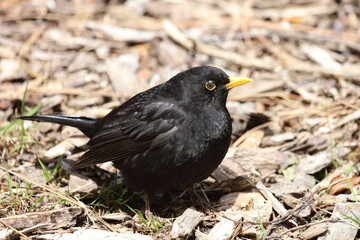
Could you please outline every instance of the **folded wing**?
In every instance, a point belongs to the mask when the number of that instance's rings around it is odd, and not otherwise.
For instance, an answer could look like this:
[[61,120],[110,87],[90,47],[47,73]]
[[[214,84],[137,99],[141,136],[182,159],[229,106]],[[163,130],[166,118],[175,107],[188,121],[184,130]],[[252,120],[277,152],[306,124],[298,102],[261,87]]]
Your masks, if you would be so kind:
[[114,110],[102,120],[97,123],[97,130],[89,142],[89,149],[72,168],[75,169],[84,167],[99,163],[110,161],[123,161],[145,151],[163,146],[176,132],[179,126],[186,116],[182,109],[171,103],[158,101],[143,105],[134,106],[127,108],[120,107]]

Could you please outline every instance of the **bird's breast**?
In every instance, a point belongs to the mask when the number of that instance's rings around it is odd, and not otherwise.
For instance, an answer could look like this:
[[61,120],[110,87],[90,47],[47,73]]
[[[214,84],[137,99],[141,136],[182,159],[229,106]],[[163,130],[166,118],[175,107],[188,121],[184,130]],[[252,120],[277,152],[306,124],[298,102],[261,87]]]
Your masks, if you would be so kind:
[[211,114],[206,115],[200,113],[188,119],[179,128],[171,141],[170,145],[177,146],[176,152],[178,153],[176,157],[175,162],[180,165],[187,161],[189,162],[205,161],[213,154],[214,158],[221,158],[226,153],[231,137],[231,119],[227,112],[214,112]]
[[211,115],[202,113],[192,114],[182,122],[178,122],[174,131],[169,139],[163,144],[155,148],[151,148],[128,159],[122,164],[121,169],[125,179],[129,186],[137,190],[144,190],[150,192],[189,187],[193,184],[202,180],[209,176],[221,162],[225,155],[229,146],[231,137],[231,121],[230,117],[227,112],[213,112]]

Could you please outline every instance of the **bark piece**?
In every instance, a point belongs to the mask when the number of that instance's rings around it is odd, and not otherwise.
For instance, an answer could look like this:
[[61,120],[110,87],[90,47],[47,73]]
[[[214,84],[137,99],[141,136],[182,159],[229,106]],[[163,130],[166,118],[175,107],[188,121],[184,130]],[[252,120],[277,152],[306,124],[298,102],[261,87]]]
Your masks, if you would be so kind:
[[70,175],[69,186],[69,192],[72,193],[89,193],[97,189],[99,187],[98,186],[92,179],[87,177],[80,174],[75,173]]
[[93,30],[97,30],[102,32],[112,37],[114,40],[127,42],[129,42],[127,41],[140,43],[141,42],[148,42],[154,39],[157,35],[157,33],[152,31],[139,30],[135,29],[126,28],[122,28],[110,25],[99,23],[92,21],[88,21],[86,25],[87,25],[87,27]]
[[0,83],[5,80],[24,79],[26,78],[26,73],[20,62],[14,59],[2,59],[0,62]]
[[80,229],[78,230],[73,232],[58,234],[60,233],[49,234],[37,236],[38,239],[46,239],[67,240],[71,240],[75,239],[80,240],[119,240],[119,239],[124,240],[150,240],[154,239],[150,236],[132,233],[118,233],[95,229]]
[[195,240],[211,240],[209,236],[204,233],[200,232],[202,231],[196,230],[195,231]]
[[[343,239],[350,240],[355,239],[356,236],[358,231],[358,227],[355,223],[348,219],[344,218],[347,220],[340,221],[336,221],[329,224],[329,227],[323,239],[324,240],[332,240]],[[338,203],[340,204],[336,204],[332,214],[332,217],[338,219],[339,216],[343,216],[342,214],[346,215],[355,219],[359,219],[360,213],[360,211],[356,203]]]
[[47,183],[46,179],[45,179],[43,170],[39,167],[35,167],[35,165],[33,164],[24,164],[19,166],[20,172],[23,175],[30,178],[35,181],[45,184]]
[[111,58],[106,61],[107,70],[111,83],[116,94],[124,98],[129,98],[142,91],[147,89],[149,87],[148,83],[144,80],[139,79],[136,75],[136,72],[139,66],[140,58],[139,54],[132,54],[123,54],[116,58]]
[[319,223],[321,224],[314,225],[310,227],[299,235],[300,238],[306,240],[311,239],[317,236],[318,236],[323,233],[328,229],[328,223]]
[[182,215],[177,218],[176,219],[173,225],[170,235],[172,239],[177,239],[183,237],[187,237],[193,232],[195,228],[199,223],[204,215],[203,213],[197,211],[193,208],[188,208]]
[[281,164],[284,160],[286,156],[284,152],[281,152],[273,148],[231,148],[225,158],[221,164],[212,174],[212,175],[217,181],[221,182],[233,179],[237,177],[250,173],[259,172],[262,176],[267,175],[276,171],[279,169]]
[[309,174],[313,174],[327,167],[332,163],[333,159],[340,158],[344,157],[345,156],[352,151],[348,148],[344,147],[339,147],[341,148],[335,148],[330,151],[324,151],[314,155],[301,159],[300,162],[299,167],[298,165],[299,170],[303,171]]
[[340,70],[341,70],[342,66],[338,62],[333,59],[329,53],[329,51],[322,48],[318,46],[311,44],[304,44],[301,46],[301,50],[306,53],[307,56],[314,61],[320,65],[325,68]]
[[106,220],[109,221],[107,220],[113,221],[124,222],[128,220],[129,220],[133,219],[128,215],[124,213],[112,213],[102,216],[102,219]]
[[279,178],[276,183],[272,184],[269,188],[274,192],[278,194],[291,194],[297,196],[301,196],[305,194],[308,190],[314,187],[315,183],[315,179],[313,176],[306,173],[297,169],[296,169],[294,175],[295,173],[295,177],[293,180],[289,180],[284,178]]
[[288,132],[284,132],[286,133],[283,133],[271,136],[267,136],[262,139],[262,146],[274,146],[279,145],[292,140],[296,138],[296,136],[294,133]]
[[179,46],[175,44],[171,41],[166,39],[165,39],[157,44],[158,58],[161,65],[166,66],[178,67],[188,63],[192,60],[191,59],[189,53]]
[[80,71],[81,70],[86,69],[91,70],[89,69],[94,69],[94,66],[96,66],[99,64],[94,53],[83,52],[79,52],[79,54],[77,54],[73,62],[68,66],[67,71],[72,72]]
[[233,179],[231,179],[221,182],[221,184],[218,184],[222,187],[220,188],[225,188],[230,190],[233,191],[244,191],[249,190],[255,186],[257,181],[257,177],[256,174],[252,173],[247,173],[249,174],[239,176]]
[[89,106],[99,105],[103,103],[103,97],[99,96],[90,97],[86,96],[77,96],[75,97],[70,99],[67,106],[72,107],[77,109],[81,109],[86,107]]
[[223,207],[235,206],[240,209],[244,209],[248,207],[250,204],[254,206],[252,208],[257,209],[261,206],[265,205],[266,199],[258,192],[234,192],[228,194],[221,197],[219,201],[220,205]]
[[1,229],[0,232],[0,240],[4,240],[11,239],[10,236],[14,234],[14,230],[7,228],[5,229]]
[[88,138],[82,137],[72,137],[61,142],[55,146],[45,152],[44,156],[48,158],[54,158],[58,156],[62,155],[72,150],[76,147],[80,147],[85,145],[88,141]]
[[[69,208],[65,208],[57,210],[50,211],[44,212],[38,212],[30,213],[14,216],[3,218],[0,219],[3,223],[4,222],[18,230],[22,230],[23,229],[32,227],[41,224],[47,224],[43,226],[46,229],[55,229],[68,227],[75,226],[77,217],[82,213],[82,209],[77,207],[71,207]],[[0,229],[4,227],[0,224]]]
[[260,219],[265,222],[269,220],[272,213],[272,200],[267,200],[263,197],[261,193],[257,192],[233,192],[235,193],[230,193],[220,198],[219,203],[220,207],[216,209],[219,210],[221,209],[226,210],[226,216],[232,219],[232,216],[238,216],[242,215],[244,221],[255,222]]
[[244,216],[240,215],[235,216],[231,217],[232,220],[227,219],[225,218],[223,219],[218,223],[214,226],[208,235],[210,239],[215,240],[222,240],[229,239],[232,235],[236,227],[236,222],[234,221],[239,221]]

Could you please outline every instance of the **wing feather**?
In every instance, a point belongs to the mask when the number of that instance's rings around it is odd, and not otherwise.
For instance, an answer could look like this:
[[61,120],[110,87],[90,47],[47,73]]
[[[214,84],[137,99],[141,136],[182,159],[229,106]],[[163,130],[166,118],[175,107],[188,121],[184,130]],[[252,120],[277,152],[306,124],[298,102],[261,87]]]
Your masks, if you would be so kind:
[[80,168],[103,162],[112,161],[123,161],[147,150],[156,148],[165,144],[178,129],[178,127],[186,117],[182,109],[173,104],[165,102],[153,102],[146,105],[139,104],[123,110],[121,106],[113,111],[99,123],[97,131],[89,142],[89,149],[79,160],[73,167],[73,169]]

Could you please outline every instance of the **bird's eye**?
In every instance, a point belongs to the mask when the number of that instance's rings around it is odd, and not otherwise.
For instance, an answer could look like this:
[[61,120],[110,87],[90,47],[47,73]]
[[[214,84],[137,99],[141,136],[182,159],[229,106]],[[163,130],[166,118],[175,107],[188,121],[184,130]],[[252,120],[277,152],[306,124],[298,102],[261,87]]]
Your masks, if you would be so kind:
[[211,91],[215,89],[216,87],[215,83],[212,81],[208,81],[208,83],[207,81],[205,85],[206,89],[207,89]]

